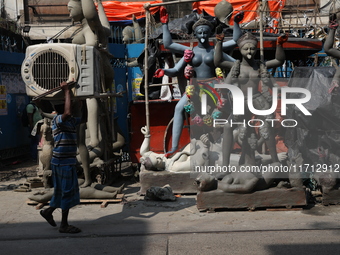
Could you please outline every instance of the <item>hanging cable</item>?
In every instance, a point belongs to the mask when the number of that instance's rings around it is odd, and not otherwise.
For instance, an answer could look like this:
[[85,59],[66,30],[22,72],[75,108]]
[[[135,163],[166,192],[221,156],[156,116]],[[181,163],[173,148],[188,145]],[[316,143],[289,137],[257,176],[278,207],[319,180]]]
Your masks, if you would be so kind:
[[[47,40],[46,42],[56,39],[62,34],[69,29],[74,26],[76,25],[73,22],[72,24],[64,28],[56,34]],[[80,28],[78,28],[72,35],[73,37],[76,33],[75,32],[79,33],[78,32],[82,29]]]

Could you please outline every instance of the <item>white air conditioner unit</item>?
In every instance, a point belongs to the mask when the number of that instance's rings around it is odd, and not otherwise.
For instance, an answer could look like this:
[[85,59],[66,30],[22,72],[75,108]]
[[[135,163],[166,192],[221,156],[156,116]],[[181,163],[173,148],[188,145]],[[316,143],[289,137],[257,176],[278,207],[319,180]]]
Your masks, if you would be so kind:
[[[80,45],[64,43],[48,43],[29,46],[26,50],[26,57],[22,65],[21,70],[22,78],[26,85],[26,94],[33,97],[38,96],[60,86],[61,81],[76,81],[77,85],[72,89],[75,97],[88,97],[97,96],[100,92],[100,54],[98,50],[91,46]],[[45,97],[54,98],[61,94],[59,90]]]

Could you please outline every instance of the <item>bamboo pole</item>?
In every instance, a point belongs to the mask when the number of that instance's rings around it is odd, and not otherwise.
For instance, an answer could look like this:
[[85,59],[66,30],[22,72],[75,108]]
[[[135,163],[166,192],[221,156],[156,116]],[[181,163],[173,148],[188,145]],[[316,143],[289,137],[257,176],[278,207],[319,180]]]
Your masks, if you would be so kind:
[[207,0],[176,0],[178,1],[173,1],[160,3],[152,4],[148,5],[151,7],[159,6],[163,6],[175,4],[185,3],[196,2],[205,1],[209,1]]
[[149,85],[149,87],[166,86],[164,85],[171,86],[169,85],[179,84],[177,82],[175,83],[169,83],[155,84]]
[[150,4],[145,4],[144,6],[146,13],[146,18],[145,35],[144,62],[144,77],[145,97],[145,108],[146,124],[147,134],[151,133],[150,132],[150,121],[149,114],[150,116],[149,109],[148,88],[148,69],[149,71],[148,62],[148,42],[149,30],[150,16],[150,12],[149,7],[150,9]]
[[259,5],[260,13],[260,20],[259,24],[260,28],[260,59],[261,63],[264,63],[264,53],[263,36],[263,9],[265,1],[266,0],[261,0],[259,1],[260,7]]
[[148,84],[149,77],[148,76],[148,69],[149,71],[148,62],[148,38],[149,34],[150,14],[150,8],[153,7],[160,6],[164,6],[173,4],[186,3],[195,2],[206,1],[208,0],[178,0],[176,1],[166,2],[154,4],[146,3],[144,7],[146,14],[145,38],[144,57],[144,76],[145,96],[145,103],[146,123],[146,127],[148,134],[150,131],[150,113],[149,108],[148,89],[149,85]]

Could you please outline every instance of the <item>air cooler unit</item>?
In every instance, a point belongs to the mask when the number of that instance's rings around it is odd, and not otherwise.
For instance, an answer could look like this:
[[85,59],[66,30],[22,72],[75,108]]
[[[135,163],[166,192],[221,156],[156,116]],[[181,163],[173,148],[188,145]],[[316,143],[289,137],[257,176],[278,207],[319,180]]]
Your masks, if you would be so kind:
[[[40,44],[27,47],[26,52],[26,57],[22,65],[21,72],[23,80],[26,85],[26,92],[28,96],[36,97],[59,86],[62,81],[76,81],[77,85],[73,89],[74,96],[79,97],[90,97],[98,95],[100,92],[100,55],[97,49],[91,46],[80,45],[64,43],[50,43],[46,44]],[[54,98],[59,91],[57,91],[45,96],[49,98]]]

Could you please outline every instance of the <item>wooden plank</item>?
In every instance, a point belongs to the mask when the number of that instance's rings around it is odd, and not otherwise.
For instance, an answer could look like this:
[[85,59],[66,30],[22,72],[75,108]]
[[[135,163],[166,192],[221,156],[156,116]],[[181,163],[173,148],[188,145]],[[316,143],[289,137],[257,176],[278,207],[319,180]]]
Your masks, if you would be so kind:
[[109,202],[106,200],[107,201],[103,201],[101,205],[101,209],[102,208],[108,207],[107,206]]
[[28,200],[26,201],[27,205],[36,205],[40,203],[37,202],[32,200]]
[[[124,198],[124,194],[117,194],[116,198],[114,199],[80,199],[80,204],[95,203],[101,203],[101,208],[108,207],[106,206],[110,203],[118,203],[122,202]],[[25,204],[34,206],[35,205],[37,210],[40,209],[46,205],[50,203],[41,203],[31,200],[27,200]]]
[[197,203],[197,208],[201,211],[208,210],[212,211],[216,209],[243,209],[254,210],[257,208],[274,208],[285,207],[290,209],[294,206],[303,206],[307,205],[306,194],[304,189],[300,189],[296,188],[286,189],[271,188],[269,189],[255,192],[247,194],[227,193],[220,190],[209,191],[205,192],[198,192],[196,199]]
[[44,187],[43,183],[41,182],[31,182],[30,184],[30,188],[33,188],[31,189],[36,188]]
[[80,203],[82,204],[83,203],[104,203],[102,202],[107,201],[113,203],[117,203],[122,201],[122,199],[117,199],[117,198],[115,199],[80,199]]
[[37,203],[39,204],[35,207],[37,211],[38,210],[39,210],[43,208],[46,204],[47,203]]
[[267,208],[266,211],[301,211],[304,209],[302,208]]
[[28,205],[36,206],[37,211],[39,209],[40,209],[46,205],[50,203],[40,203],[36,201],[31,200],[27,200],[26,203]]

